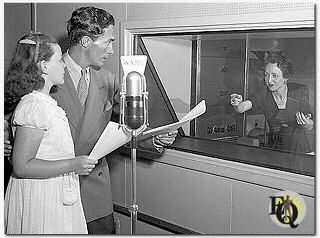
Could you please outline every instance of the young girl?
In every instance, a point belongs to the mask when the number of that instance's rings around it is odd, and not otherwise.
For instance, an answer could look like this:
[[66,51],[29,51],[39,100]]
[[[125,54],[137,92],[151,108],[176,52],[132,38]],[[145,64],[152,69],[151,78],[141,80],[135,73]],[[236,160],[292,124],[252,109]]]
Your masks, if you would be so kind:
[[53,85],[63,84],[64,80],[64,64],[61,59],[62,55],[60,47],[52,37],[39,33],[31,33],[21,38],[18,43],[10,67],[5,87],[5,101],[6,107],[16,107],[12,116],[12,127],[14,139],[12,158],[13,169],[5,196],[5,233],[10,234],[76,234],[87,233],[86,223],[80,198],[79,175],[88,175],[98,162],[90,159],[86,156],[74,157],[74,147],[67,118],[63,109],[58,106],[56,101],[48,95]]

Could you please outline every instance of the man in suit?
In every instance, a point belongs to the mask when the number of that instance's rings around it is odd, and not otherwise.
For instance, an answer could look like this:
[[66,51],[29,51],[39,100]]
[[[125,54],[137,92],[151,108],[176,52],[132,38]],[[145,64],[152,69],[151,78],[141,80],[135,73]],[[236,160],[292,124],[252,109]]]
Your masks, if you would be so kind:
[[[113,16],[104,10],[94,7],[81,7],[73,12],[71,17],[68,22],[67,29],[70,42],[70,47],[63,56],[66,67],[65,80],[64,84],[57,86],[57,91],[51,95],[58,101],[58,105],[64,109],[67,115],[75,147],[75,152],[76,156],[83,155],[88,155],[97,141],[107,124],[113,116],[119,114],[119,97],[120,89],[119,80],[110,72],[102,67],[109,55],[113,54],[114,28],[115,23]],[[89,175],[80,177],[81,192],[81,196],[89,234],[113,234],[115,229],[113,219],[113,208],[110,179],[109,170],[106,158],[102,158],[91,173]],[[172,144],[176,135],[176,131],[173,135],[162,136],[153,141],[156,148],[159,149],[163,146]]]

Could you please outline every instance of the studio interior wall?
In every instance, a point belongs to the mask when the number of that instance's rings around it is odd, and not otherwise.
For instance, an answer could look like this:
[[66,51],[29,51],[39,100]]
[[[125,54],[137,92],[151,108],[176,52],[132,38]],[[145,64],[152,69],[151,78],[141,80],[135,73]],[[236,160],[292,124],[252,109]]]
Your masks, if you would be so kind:
[[6,75],[14,50],[15,45],[19,38],[31,30],[31,3],[5,3],[4,6],[4,71],[4,75]]
[[[69,18],[72,11],[78,7],[92,5],[109,11],[116,19],[116,30],[115,34],[116,40],[114,44],[114,55],[110,57],[105,66],[111,71],[119,75],[121,68],[119,64],[119,49],[120,45],[119,34],[119,21],[134,21],[152,19],[162,19],[188,17],[198,17],[220,15],[230,15],[230,17],[236,16],[237,14],[248,13],[296,10],[308,8],[313,8],[314,3],[308,2],[295,2],[291,3],[287,2],[273,3],[223,3],[219,2],[193,3],[103,3],[88,4],[82,3],[74,3],[36,3],[37,14],[36,18],[38,31],[50,34],[59,40],[63,51],[67,49],[66,32],[66,23]],[[12,56],[14,45],[20,37],[31,30],[31,3],[4,3],[4,75],[6,75],[7,69]]]

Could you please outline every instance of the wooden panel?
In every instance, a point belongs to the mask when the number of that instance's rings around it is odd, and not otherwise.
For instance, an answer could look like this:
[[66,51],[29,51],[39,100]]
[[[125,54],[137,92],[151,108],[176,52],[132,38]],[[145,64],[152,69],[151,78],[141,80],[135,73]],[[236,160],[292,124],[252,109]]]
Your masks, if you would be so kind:
[[[154,160],[147,160],[137,159],[137,203],[141,212],[195,231],[206,234],[230,234],[231,230],[235,234],[269,234],[272,228],[276,234],[285,234],[286,231],[274,224],[268,214],[268,200],[270,196],[281,190],[287,190],[314,195],[314,187],[312,178],[305,176],[238,163],[172,150],[168,150],[163,156]],[[129,158],[121,159],[116,157],[110,161],[113,190],[115,191],[114,201],[119,204],[126,205],[130,204],[131,167]],[[294,232],[310,234],[314,231],[314,198],[303,196],[307,206],[307,215],[301,224],[301,229]],[[257,185],[251,183],[266,185],[265,186]],[[125,167],[126,173],[122,174]],[[231,205],[232,209],[230,214]]]
[[281,234],[285,235],[294,234],[314,234],[314,199],[306,196],[302,196],[307,206],[307,212],[303,221],[294,229],[289,227],[287,228],[281,227],[273,222],[269,214],[269,203],[270,199],[269,196],[275,195],[279,190],[272,189],[250,184],[234,181],[232,184],[232,207],[231,230],[231,234]]
[[199,172],[150,161],[146,162],[139,161],[137,164],[137,201],[140,211],[145,213],[199,232],[209,234],[229,234],[229,227],[230,191],[230,180]]

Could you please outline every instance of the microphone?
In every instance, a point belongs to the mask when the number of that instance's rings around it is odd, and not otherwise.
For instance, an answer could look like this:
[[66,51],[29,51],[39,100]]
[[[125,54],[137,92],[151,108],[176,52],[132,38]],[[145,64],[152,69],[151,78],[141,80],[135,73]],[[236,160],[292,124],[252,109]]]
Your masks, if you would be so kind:
[[131,216],[131,234],[135,234],[136,229],[138,206],[136,203],[136,162],[138,143],[138,135],[145,130],[148,125],[148,93],[146,89],[146,80],[144,74],[144,72],[147,60],[147,56],[143,55],[136,55],[134,56],[121,56],[121,63],[124,73],[124,74],[121,86],[120,99],[120,126],[126,131],[131,133],[131,205],[129,209]]
[[132,130],[136,130],[143,126],[145,122],[144,119],[144,114],[145,110],[143,98],[142,93],[142,75],[136,71],[132,71],[127,75],[126,80],[126,92],[124,110],[124,125],[125,125]]
[[146,89],[146,80],[143,74],[146,62],[146,56],[137,55],[139,56],[121,56],[121,62],[124,72],[123,80],[120,95],[120,125],[126,130],[132,133],[136,136],[140,134],[148,125],[148,93]]

